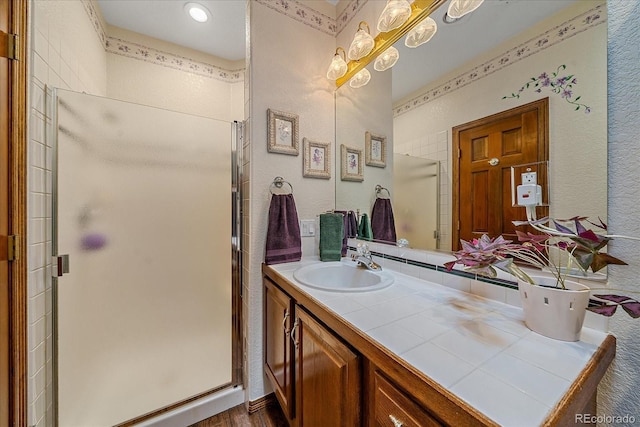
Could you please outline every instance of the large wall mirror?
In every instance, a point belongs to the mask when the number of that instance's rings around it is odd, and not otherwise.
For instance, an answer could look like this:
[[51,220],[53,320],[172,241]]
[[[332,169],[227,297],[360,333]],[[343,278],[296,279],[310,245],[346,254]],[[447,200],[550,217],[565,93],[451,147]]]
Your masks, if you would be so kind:
[[[368,85],[355,89],[346,84],[336,90],[336,146],[346,145],[365,152],[365,132],[386,136],[386,167],[364,165],[362,182],[336,180],[336,209],[370,213],[377,196],[375,188],[379,185],[387,189],[383,196],[391,195],[398,239],[406,238],[411,248],[450,251],[458,224],[454,224],[454,187],[458,182],[453,165],[458,153],[452,153],[453,141],[452,129],[539,100],[548,98],[548,162],[549,215],[559,218],[569,218],[577,215],[606,219],[607,196],[606,1],[571,1],[557,0],[523,1],[486,0],[480,8],[456,22],[447,24],[443,19],[449,2],[444,4],[431,15],[439,29],[430,41],[414,49],[405,48],[403,38],[395,44],[400,53],[400,60],[391,70],[376,72],[372,63],[367,66],[372,76]],[[420,158],[424,173],[412,173],[422,183],[409,185],[397,175],[410,169],[408,165],[400,166],[393,157]],[[410,237],[416,229],[429,236]],[[341,158],[337,156],[336,170],[340,170]],[[378,11],[363,14],[372,19]],[[430,221],[426,231],[420,221]]]

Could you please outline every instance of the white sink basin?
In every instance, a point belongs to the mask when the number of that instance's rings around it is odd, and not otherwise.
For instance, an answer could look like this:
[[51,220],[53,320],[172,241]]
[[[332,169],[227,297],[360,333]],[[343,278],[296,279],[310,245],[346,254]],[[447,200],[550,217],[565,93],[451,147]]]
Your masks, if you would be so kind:
[[391,285],[395,278],[390,274],[383,271],[379,272],[375,272],[359,267],[355,263],[335,262],[324,262],[303,267],[294,272],[294,278],[304,285],[315,288],[329,291],[344,292],[361,292],[382,289]]

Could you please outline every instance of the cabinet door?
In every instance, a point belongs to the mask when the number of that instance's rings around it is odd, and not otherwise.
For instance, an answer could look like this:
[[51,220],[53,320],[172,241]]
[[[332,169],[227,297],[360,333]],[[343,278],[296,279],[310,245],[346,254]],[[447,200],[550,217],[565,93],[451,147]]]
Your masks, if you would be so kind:
[[388,426],[389,427],[422,427],[441,426],[441,424],[401,390],[376,371],[374,374],[373,389],[373,398],[370,406],[372,425],[376,427]]
[[296,358],[296,411],[297,425],[301,427],[332,426],[352,427],[361,425],[360,413],[361,397],[361,378],[360,357],[353,352],[349,348],[302,309],[297,306],[296,311],[297,318],[294,327],[294,342]]
[[288,419],[292,419],[294,414],[293,401],[293,362],[292,358],[290,333],[294,311],[294,305],[290,297],[283,292],[269,280],[265,278],[264,313],[264,348],[265,370],[283,410]]

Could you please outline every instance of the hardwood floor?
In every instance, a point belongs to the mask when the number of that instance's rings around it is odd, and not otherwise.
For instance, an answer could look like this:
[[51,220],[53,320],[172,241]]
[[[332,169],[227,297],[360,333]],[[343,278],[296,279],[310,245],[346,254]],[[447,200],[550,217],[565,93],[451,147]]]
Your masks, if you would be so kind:
[[249,414],[244,404],[239,405],[212,417],[194,424],[189,427],[286,427],[287,423],[278,403],[274,403],[252,414]]

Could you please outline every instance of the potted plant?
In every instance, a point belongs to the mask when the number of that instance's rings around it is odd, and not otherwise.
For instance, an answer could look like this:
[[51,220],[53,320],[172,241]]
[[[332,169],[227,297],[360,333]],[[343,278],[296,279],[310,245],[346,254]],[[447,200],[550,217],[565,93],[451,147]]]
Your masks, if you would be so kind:
[[[606,225],[601,221],[597,224],[579,216],[568,220],[545,219],[530,221],[514,222],[515,225],[530,224],[543,234],[524,233],[517,230],[518,244],[500,237],[491,238],[486,235],[472,241],[461,241],[462,249],[454,253],[456,260],[444,264],[449,271],[457,264],[463,264],[466,270],[489,277],[497,277],[497,268],[517,277],[526,324],[532,330],[546,336],[567,341],[578,341],[586,310],[605,316],[612,316],[620,305],[632,318],[640,318],[640,302],[627,296],[610,294],[597,294],[590,297],[590,288],[567,278],[575,270],[596,272],[610,264],[626,265],[625,262],[602,251],[613,237],[627,237],[605,235],[599,230],[606,231]],[[551,276],[529,275],[515,260],[551,272]],[[542,225],[547,222],[555,224],[553,229]]]

